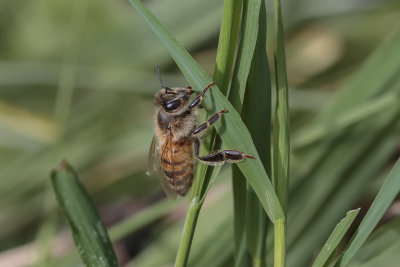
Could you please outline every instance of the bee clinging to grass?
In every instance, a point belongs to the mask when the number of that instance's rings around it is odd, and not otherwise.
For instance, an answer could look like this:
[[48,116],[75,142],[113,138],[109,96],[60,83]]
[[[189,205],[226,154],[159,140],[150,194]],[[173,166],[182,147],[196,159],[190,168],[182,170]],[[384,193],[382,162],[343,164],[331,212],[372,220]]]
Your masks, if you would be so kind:
[[225,150],[216,152],[209,155],[199,156],[200,137],[208,127],[215,123],[223,114],[227,112],[225,109],[220,111],[213,115],[204,123],[197,125],[197,115],[198,109],[206,93],[214,84],[213,82],[206,86],[202,92],[190,102],[190,97],[194,92],[190,86],[185,88],[171,88],[164,86],[159,69],[157,64],[158,75],[162,88],[155,96],[156,108],[154,119],[154,124],[155,134],[153,138],[150,150],[148,162],[148,174],[155,169],[157,165],[161,167],[162,176],[161,181],[162,187],[169,197],[175,198],[177,194],[184,196],[189,190],[192,184],[194,173],[194,159],[210,165],[220,165],[226,162],[234,163],[242,161],[247,158],[255,158],[238,150]]

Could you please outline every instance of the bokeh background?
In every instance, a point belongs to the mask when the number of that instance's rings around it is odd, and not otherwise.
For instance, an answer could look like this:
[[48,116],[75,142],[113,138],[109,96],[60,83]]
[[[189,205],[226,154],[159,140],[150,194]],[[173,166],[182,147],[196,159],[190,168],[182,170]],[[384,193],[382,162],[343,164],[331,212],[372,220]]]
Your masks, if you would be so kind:
[[[156,64],[160,64],[164,82],[169,86],[187,86],[186,81],[163,46],[126,1],[53,0],[20,1],[2,0],[0,4],[0,266],[79,266],[80,262],[64,219],[59,211],[50,185],[49,170],[65,158],[76,169],[98,208],[107,226],[112,227],[128,218],[133,221],[120,232],[112,233],[120,263],[132,266],[167,266],[173,263],[186,208],[185,198],[174,202],[165,199],[157,178],[145,176],[147,154],[152,137],[153,95],[160,87],[156,72]],[[291,127],[294,139],[297,133],[304,133],[315,117],[334,101],[342,88],[385,40],[400,30],[400,1],[369,0],[294,0],[283,2],[283,16],[286,32],[286,53],[290,91]],[[223,5],[223,0],[147,0],[146,5],[212,77]],[[231,266],[233,249],[232,198],[229,178],[230,169],[225,167],[207,199],[200,217],[190,258],[191,266],[206,266],[208,258],[213,260],[212,266]],[[360,206],[367,208],[377,191],[386,172],[399,154],[399,122],[395,115],[386,126],[391,130],[377,132],[374,140],[391,140],[378,148],[387,153],[382,154],[371,176],[353,196],[324,222],[322,228],[315,228],[316,240],[310,241],[311,251],[299,266],[306,266],[334,226],[349,208]],[[364,164],[365,152],[360,152],[346,169],[335,176],[322,174],[335,172],[341,160],[330,160],[327,151],[319,155],[294,144],[292,159],[293,192],[298,187],[302,195],[293,198],[301,202],[310,191],[303,191],[307,180],[317,179],[312,192],[317,192],[324,179],[352,179],[352,172]],[[312,207],[314,213],[305,214],[290,242],[289,256],[295,263],[297,247],[307,241],[307,221],[322,209],[340,189],[340,185],[327,182],[332,187]],[[387,81],[385,92],[400,90],[400,69],[395,69]],[[312,177],[315,164],[328,159],[318,179]],[[394,202],[386,218],[391,219],[399,214],[399,202]],[[351,140],[347,140],[347,144],[340,153],[353,150]],[[398,52],[391,56],[400,62],[400,45]],[[367,123],[364,116],[355,122]],[[374,76],[364,77],[373,84]],[[369,123],[367,128],[373,132],[374,124]],[[373,113],[375,120],[380,121],[380,117]],[[383,65],[375,65],[378,71]]]

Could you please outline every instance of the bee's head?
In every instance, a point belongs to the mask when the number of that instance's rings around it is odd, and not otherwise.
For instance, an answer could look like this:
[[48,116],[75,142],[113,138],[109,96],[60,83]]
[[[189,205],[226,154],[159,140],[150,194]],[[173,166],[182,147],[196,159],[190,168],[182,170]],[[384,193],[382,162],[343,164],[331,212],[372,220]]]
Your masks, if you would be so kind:
[[186,88],[171,88],[165,87],[159,91],[156,98],[159,106],[161,106],[164,111],[168,113],[181,113],[178,111],[184,110],[188,105],[189,100],[190,96],[193,92],[191,88],[190,87]]
[[164,86],[159,69],[159,65],[157,64],[158,75],[162,88],[157,94],[156,97],[157,104],[162,107],[163,110],[168,113],[180,113],[181,110],[185,110],[184,107],[187,107],[190,96],[193,92],[192,87],[182,88],[171,88]]

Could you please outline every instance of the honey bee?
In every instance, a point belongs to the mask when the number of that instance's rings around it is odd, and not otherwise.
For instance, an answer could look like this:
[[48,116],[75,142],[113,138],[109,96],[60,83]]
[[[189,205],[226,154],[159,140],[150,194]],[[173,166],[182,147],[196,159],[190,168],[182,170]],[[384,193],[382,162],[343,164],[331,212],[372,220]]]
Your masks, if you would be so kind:
[[177,195],[184,196],[189,190],[192,185],[195,167],[194,159],[210,165],[220,165],[226,162],[234,163],[242,161],[247,158],[254,159],[254,156],[249,155],[237,150],[225,150],[216,152],[209,155],[200,156],[199,151],[201,136],[207,128],[216,122],[227,110],[222,110],[213,115],[204,123],[197,125],[197,116],[198,110],[206,92],[215,84],[212,82],[197,96],[190,103],[190,97],[194,92],[190,86],[183,88],[171,88],[164,86],[159,69],[157,64],[158,75],[162,88],[155,96],[156,109],[154,117],[154,124],[155,134],[152,141],[148,161],[148,175],[159,167],[161,183],[164,190],[169,197],[174,199]]

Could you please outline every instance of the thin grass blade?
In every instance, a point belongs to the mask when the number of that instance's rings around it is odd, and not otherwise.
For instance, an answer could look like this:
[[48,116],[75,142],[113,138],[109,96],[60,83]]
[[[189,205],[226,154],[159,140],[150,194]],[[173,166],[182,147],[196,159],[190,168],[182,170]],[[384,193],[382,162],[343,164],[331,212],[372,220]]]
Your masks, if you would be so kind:
[[346,217],[341,220],[336,226],[323,247],[313,264],[313,267],[323,267],[336,248],[343,237],[353,222],[360,210],[361,209],[357,209],[355,210],[349,211],[346,215]]
[[353,236],[340,261],[339,266],[346,266],[366,240],[373,230],[386,211],[389,206],[400,191],[400,159],[398,159],[396,163],[387,177],[385,181],[372,204],[363,220],[358,228],[356,232]]

